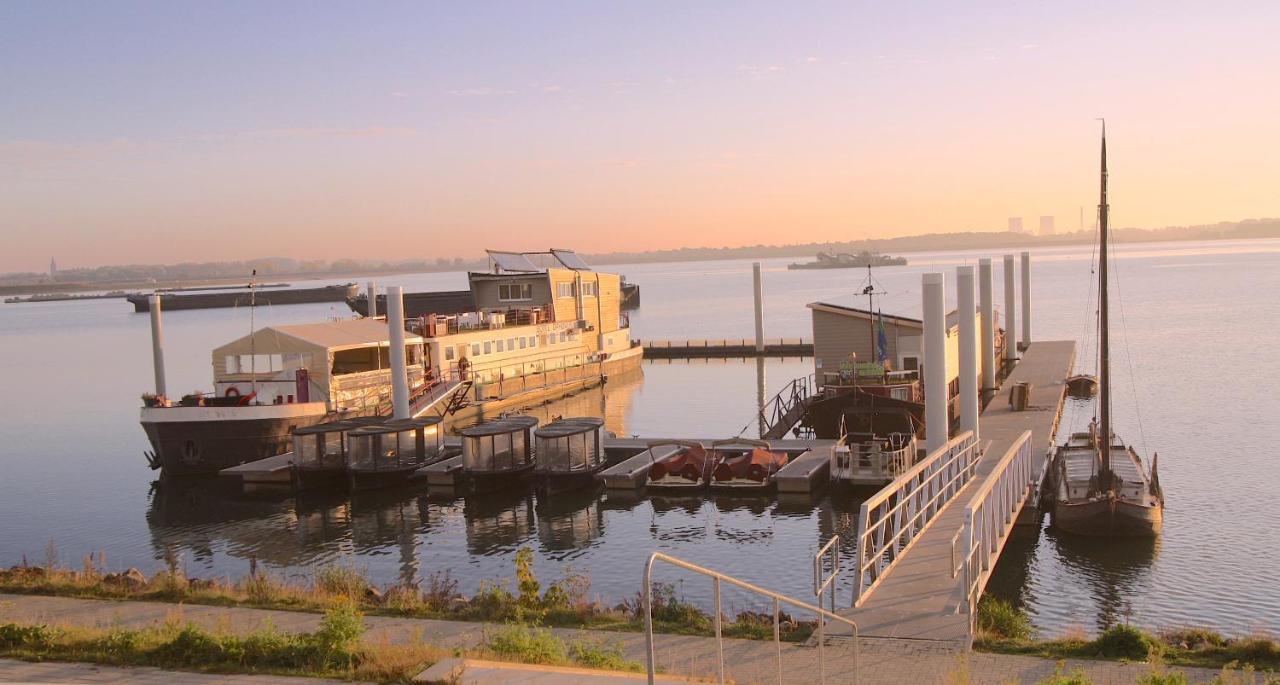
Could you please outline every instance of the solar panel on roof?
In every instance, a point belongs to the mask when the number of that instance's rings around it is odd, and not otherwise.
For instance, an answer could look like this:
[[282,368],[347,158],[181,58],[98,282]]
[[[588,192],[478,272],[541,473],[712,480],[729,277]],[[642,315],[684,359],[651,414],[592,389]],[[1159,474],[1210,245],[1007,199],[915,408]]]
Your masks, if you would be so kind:
[[488,251],[489,256],[494,262],[500,271],[511,272],[520,272],[535,273],[543,271],[532,263],[524,254],[519,253]]
[[591,267],[574,252],[570,250],[552,249],[551,252],[562,265],[569,269],[584,271],[590,271]]

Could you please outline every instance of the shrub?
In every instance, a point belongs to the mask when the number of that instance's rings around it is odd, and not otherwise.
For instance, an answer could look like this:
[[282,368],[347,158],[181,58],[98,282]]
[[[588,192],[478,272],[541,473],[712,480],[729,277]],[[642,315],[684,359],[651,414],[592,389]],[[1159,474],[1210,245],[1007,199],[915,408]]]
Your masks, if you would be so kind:
[[1076,668],[1069,672],[1065,672],[1065,662],[1058,662],[1054,674],[1038,681],[1036,685],[1092,685],[1092,681],[1082,668]]
[[1138,678],[1138,685],[1189,685],[1185,674],[1180,672],[1153,671]]
[[576,641],[570,645],[570,652],[574,661],[585,667],[620,671],[639,672],[644,670],[644,666],[638,662],[630,661],[624,658],[620,642],[607,644],[596,641]]
[[44,625],[21,625],[12,623],[0,625],[0,647],[11,648],[19,647],[36,648],[46,647],[52,643],[56,636],[56,631]]
[[1029,639],[1034,634],[1029,620],[1025,614],[1006,601],[993,597],[984,597],[978,604],[977,625],[980,630],[1002,638],[1018,640]]
[[1205,628],[1186,628],[1167,631],[1161,634],[1161,638],[1169,644],[1185,649],[1195,649],[1203,647],[1220,647],[1226,644],[1225,638],[1216,632]]
[[527,663],[546,664],[562,664],[568,661],[565,643],[547,629],[517,624],[506,624],[487,635],[487,643],[490,649],[499,655]]
[[458,581],[452,578],[450,572],[447,570],[442,573],[434,573],[427,579],[427,586],[423,593],[423,601],[429,611],[447,611],[455,601],[461,597],[458,591]]
[[1096,655],[1107,658],[1121,658],[1133,660],[1144,660],[1149,656],[1155,643],[1152,639],[1138,629],[1128,625],[1119,624],[1112,626],[1102,633],[1089,645]]
[[340,564],[332,564],[323,567],[316,573],[315,582],[317,589],[326,594],[354,599],[360,599],[371,585],[364,573],[354,568]]
[[516,577],[518,593],[518,604],[520,611],[530,618],[539,618],[545,613],[541,595],[541,586],[532,569],[533,553],[529,547],[519,549],[515,557]]
[[[651,590],[652,613],[655,623],[665,623],[687,632],[703,632],[710,631],[712,627],[712,617],[697,607],[677,595],[674,585],[667,583],[653,583]],[[644,608],[642,594],[638,594],[633,604],[629,608],[637,620],[644,621]]]
[[312,634],[317,645],[323,649],[337,653],[350,653],[365,630],[362,613],[356,608],[354,602],[344,601],[336,604],[326,611],[318,630]]

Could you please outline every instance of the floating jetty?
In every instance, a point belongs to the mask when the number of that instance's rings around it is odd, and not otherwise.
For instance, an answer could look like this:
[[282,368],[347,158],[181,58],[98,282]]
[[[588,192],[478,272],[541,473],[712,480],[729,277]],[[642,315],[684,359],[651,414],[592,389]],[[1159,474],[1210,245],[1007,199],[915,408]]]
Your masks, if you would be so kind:
[[814,349],[813,343],[799,338],[790,339],[780,338],[766,341],[761,345],[757,345],[754,339],[656,340],[642,342],[645,358],[654,359],[736,358],[767,357],[801,357],[812,356]]
[[[167,311],[176,310],[221,308],[245,306],[271,306],[327,302],[340,302],[354,296],[358,289],[354,282],[313,288],[292,288],[272,289],[259,286],[222,286],[181,294],[170,291],[157,291],[163,309]],[[137,293],[128,295],[125,299],[133,305],[136,313],[150,312],[150,294]]]

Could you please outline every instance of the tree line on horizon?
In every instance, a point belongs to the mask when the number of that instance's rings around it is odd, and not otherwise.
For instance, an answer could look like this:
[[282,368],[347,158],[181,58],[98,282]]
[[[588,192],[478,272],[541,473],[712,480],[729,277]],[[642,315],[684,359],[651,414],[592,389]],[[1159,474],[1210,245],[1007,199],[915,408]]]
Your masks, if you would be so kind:
[[[487,259],[439,258],[432,260],[302,260],[284,257],[272,257],[249,260],[199,263],[116,265],[63,269],[51,274],[33,272],[0,274],[0,285],[10,286],[103,283],[139,283],[214,280],[247,277],[256,270],[259,281],[289,277],[385,273],[456,271],[487,268]],[[730,247],[690,247],[661,250],[581,254],[588,263],[609,264],[749,258],[814,256],[818,252],[872,252],[1029,247],[1085,243],[1094,240],[1094,229],[1043,236],[1005,231],[987,232],[934,233],[900,237],[781,245],[759,245]],[[1168,227],[1156,229],[1126,228],[1112,230],[1116,242],[1280,238],[1280,217],[1201,225]]]

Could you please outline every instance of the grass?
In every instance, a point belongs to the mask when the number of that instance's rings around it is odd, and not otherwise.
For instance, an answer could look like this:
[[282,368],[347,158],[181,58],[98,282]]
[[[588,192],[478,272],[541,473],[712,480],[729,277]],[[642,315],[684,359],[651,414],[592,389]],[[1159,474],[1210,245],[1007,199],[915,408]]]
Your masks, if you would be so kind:
[[174,670],[219,673],[257,673],[371,680],[382,682],[406,682],[448,653],[433,646],[417,643],[396,645],[368,643],[362,639],[364,628],[361,615],[351,604],[336,606],[326,613],[318,630],[308,633],[282,633],[269,626],[244,634],[211,631],[194,625],[171,622],[159,627],[142,629],[66,627],[10,624],[0,625],[0,657],[40,661],[47,660],[82,661],[123,666],[144,665]]

